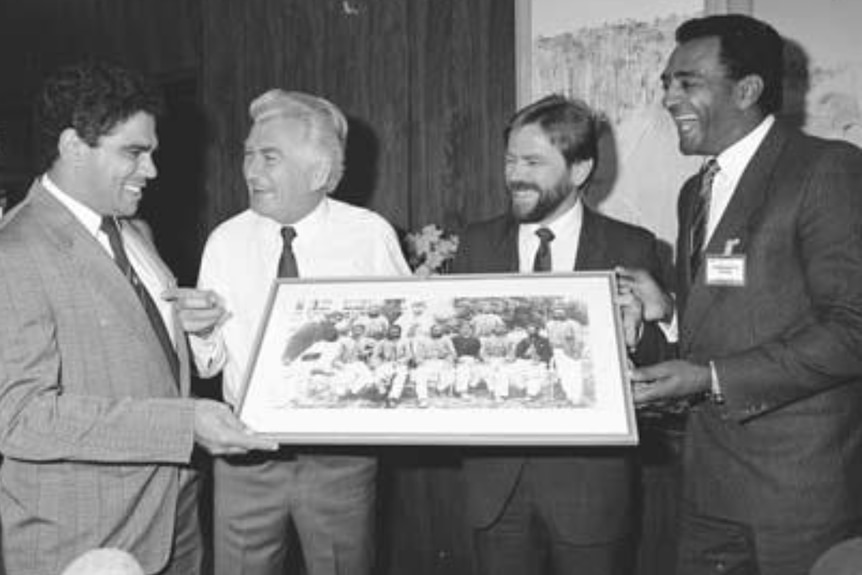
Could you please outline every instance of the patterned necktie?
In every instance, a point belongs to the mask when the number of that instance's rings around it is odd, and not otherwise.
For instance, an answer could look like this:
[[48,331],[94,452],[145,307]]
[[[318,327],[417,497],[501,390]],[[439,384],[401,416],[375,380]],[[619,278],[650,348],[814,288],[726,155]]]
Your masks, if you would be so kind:
[[706,240],[709,210],[711,200],[713,179],[720,168],[716,159],[710,158],[701,170],[701,178],[699,191],[694,201],[690,230],[689,261],[690,280],[694,282],[703,260],[703,254]]
[[541,227],[534,233],[539,237],[540,243],[535,255],[533,267],[533,272],[549,272],[552,270],[551,261],[552,263],[550,245],[555,236],[551,230],[545,227]]
[[179,361],[164,322],[158,308],[132,266],[125,250],[118,225],[114,217],[106,216],[102,218],[101,229],[107,236],[113,253],[115,262],[123,274],[131,284],[146,313],[152,327],[170,364],[171,369],[176,381],[179,382]]
[[295,255],[292,248],[292,244],[297,234],[294,228],[290,226],[285,226],[281,228],[281,233],[283,240],[283,248],[278,267],[278,278],[294,278],[299,276]]

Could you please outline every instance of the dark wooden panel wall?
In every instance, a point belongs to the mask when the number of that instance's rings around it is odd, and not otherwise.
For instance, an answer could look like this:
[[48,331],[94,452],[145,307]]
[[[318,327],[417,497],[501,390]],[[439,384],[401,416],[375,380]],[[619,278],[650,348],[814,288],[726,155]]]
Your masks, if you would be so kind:
[[20,101],[30,95],[44,73],[63,63],[87,56],[109,58],[159,75],[180,70],[195,69],[200,60],[199,45],[199,0],[0,0],[0,68],[3,77],[0,83],[0,102]]
[[503,210],[501,128],[514,106],[514,10],[512,0],[319,0],[209,0],[204,11],[202,72],[204,105],[212,132],[207,150],[207,219],[216,223],[247,205],[240,170],[242,143],[248,128],[247,105],[254,96],[272,87],[319,93],[339,105],[352,120],[347,175],[338,196],[377,210],[400,229],[412,229],[431,221],[455,229],[468,220]]
[[378,210],[403,232],[433,222],[454,230],[471,220],[501,212],[506,204],[502,191],[502,125],[514,108],[514,0],[19,0],[0,0],[0,142],[3,148],[0,172],[20,178],[30,169],[27,121],[32,96],[44,74],[58,65],[83,57],[109,58],[153,74],[165,85],[172,106],[159,128],[164,150],[160,158],[161,177],[148,193],[142,212],[153,222],[164,255],[183,281],[194,281],[205,236],[219,222],[246,207],[241,171],[242,143],[248,128],[246,109],[251,98],[271,87],[310,91],[331,99],[350,116],[351,128],[347,175],[337,197]]
[[168,116],[160,122],[159,135],[165,153],[159,153],[160,178],[147,189],[141,212],[155,229],[160,249],[168,262],[186,281],[194,279],[201,235],[207,232],[206,222],[199,220],[192,201],[195,179],[202,171],[202,164],[193,164],[194,151],[189,149],[187,129],[197,100],[197,78],[200,60],[200,0],[0,0],[0,188],[5,188],[14,202],[20,199],[33,176],[30,112],[32,99],[44,75],[58,66],[84,58],[104,59],[134,67],[154,76],[167,90],[171,104]]

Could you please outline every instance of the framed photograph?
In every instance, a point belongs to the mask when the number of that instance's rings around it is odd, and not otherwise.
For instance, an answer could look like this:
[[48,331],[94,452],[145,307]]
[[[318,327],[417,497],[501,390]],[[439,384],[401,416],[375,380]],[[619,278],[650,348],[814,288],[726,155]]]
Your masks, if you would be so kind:
[[278,280],[274,283],[244,382],[238,416],[255,431],[288,443],[377,444],[550,445],[634,445],[638,438],[627,373],[626,357],[615,300],[616,284],[613,272],[574,272],[569,274],[436,276],[421,278],[313,281]]

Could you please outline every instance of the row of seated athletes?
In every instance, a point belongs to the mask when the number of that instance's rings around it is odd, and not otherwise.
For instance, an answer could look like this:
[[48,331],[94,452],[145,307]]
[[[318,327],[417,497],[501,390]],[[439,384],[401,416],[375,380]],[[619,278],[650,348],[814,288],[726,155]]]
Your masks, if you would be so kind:
[[501,322],[489,335],[477,336],[472,322],[462,320],[450,335],[446,322],[432,323],[425,333],[403,338],[401,325],[391,324],[383,338],[367,337],[363,323],[353,323],[348,331],[330,330],[328,336],[312,343],[294,358],[286,361],[285,375],[289,385],[283,387],[281,401],[323,394],[338,399],[357,397],[384,399],[388,406],[395,406],[403,399],[405,390],[411,384],[419,406],[428,406],[429,396],[467,397],[483,393],[495,400],[503,400],[513,396],[525,396],[531,399],[554,393],[558,384],[566,401],[578,404],[583,400],[584,328],[578,321],[570,320],[565,323],[552,321],[509,328]]

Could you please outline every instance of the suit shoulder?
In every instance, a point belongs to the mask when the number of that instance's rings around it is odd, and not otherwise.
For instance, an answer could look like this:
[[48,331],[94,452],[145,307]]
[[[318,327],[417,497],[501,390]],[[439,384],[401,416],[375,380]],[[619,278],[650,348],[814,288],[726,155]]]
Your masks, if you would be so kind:
[[594,211],[592,212],[596,219],[597,223],[601,226],[603,226],[611,233],[633,241],[644,242],[650,242],[655,240],[655,234],[644,227],[622,221]]
[[234,215],[218,224],[210,233],[209,237],[209,241],[225,241],[246,229],[254,225],[252,220],[255,218],[255,214],[249,209]]
[[465,240],[474,240],[482,238],[492,239],[503,235],[512,224],[510,217],[504,214],[492,218],[468,224],[462,231],[460,235]]
[[858,168],[862,163],[862,149],[844,140],[828,139],[810,135],[800,132],[794,132],[796,137],[789,139],[791,145],[799,146],[806,150],[809,155],[813,158],[822,158],[830,161],[845,162],[850,165],[854,165]]
[[383,216],[372,210],[367,208],[358,206],[341,201],[329,198],[330,216],[334,221],[343,220],[347,220],[351,222],[360,222],[363,224],[388,228],[392,228],[391,224]]
[[4,244],[4,248],[8,248],[9,245],[36,236],[43,228],[31,204],[26,199],[14,207],[0,222],[0,243]]

